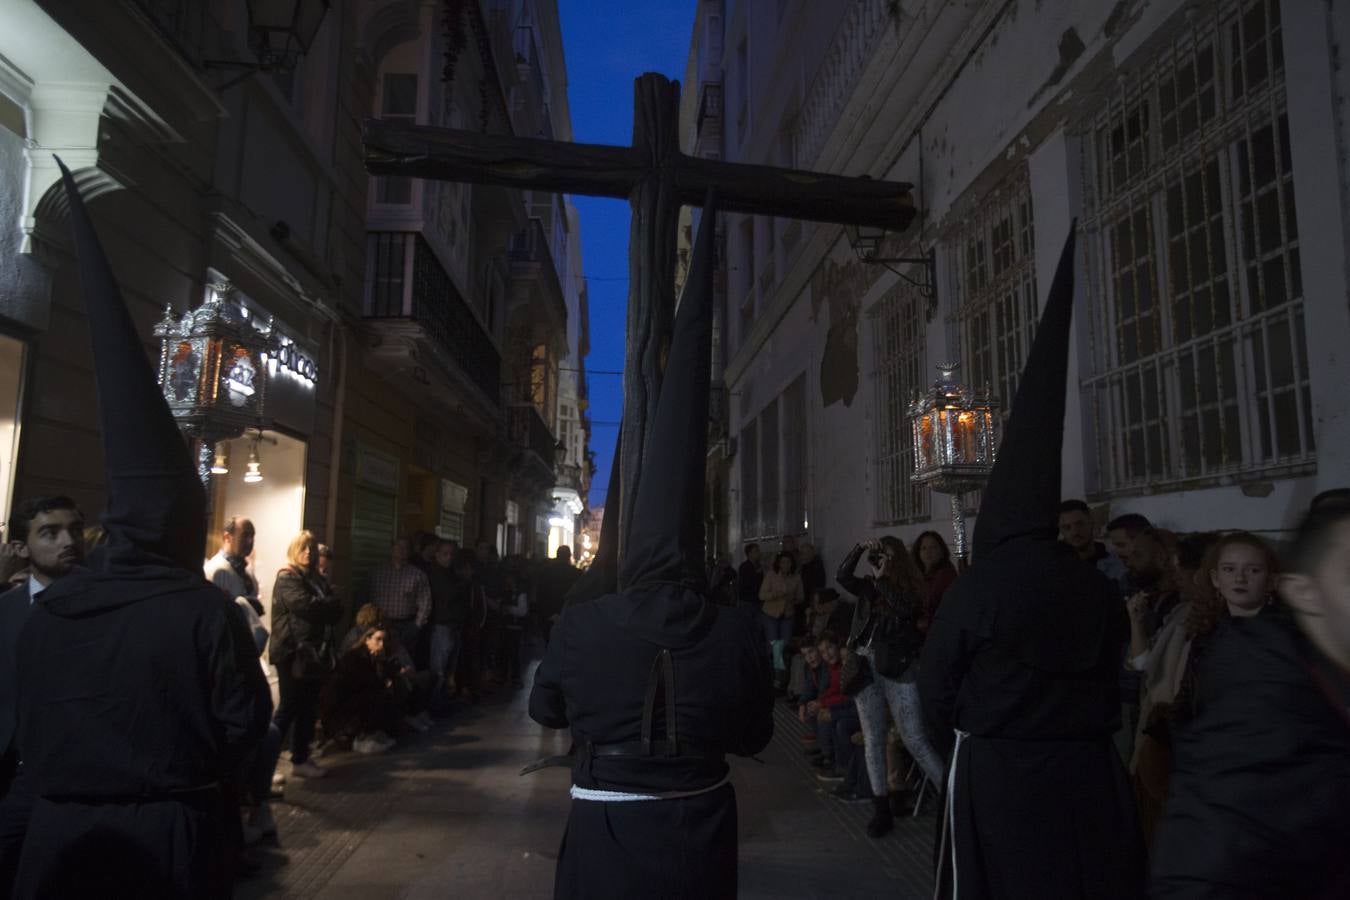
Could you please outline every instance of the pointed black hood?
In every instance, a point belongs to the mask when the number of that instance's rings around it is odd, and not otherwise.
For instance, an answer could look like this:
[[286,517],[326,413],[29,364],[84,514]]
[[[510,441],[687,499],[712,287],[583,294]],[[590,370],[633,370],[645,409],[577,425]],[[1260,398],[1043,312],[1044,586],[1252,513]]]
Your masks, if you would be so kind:
[[103,520],[109,536],[105,552],[99,555],[102,568],[117,569],[141,566],[181,568],[200,575],[205,546],[205,492],[195,473],[189,450],[168,406],[70,171],[58,159],[68,197],[74,244],[87,315],[104,442],[107,505]]
[[625,590],[646,584],[679,583],[705,593],[703,512],[710,388],[715,223],[718,203],[714,191],[705,200],[689,274],[675,319],[652,430],[635,495],[628,538],[619,572],[619,586]]
[[1021,536],[1054,538],[1061,490],[1062,453],[1069,340],[1073,305],[1076,219],[1065,243],[1021,379],[998,452],[997,461],[982,496],[974,532],[973,551],[977,562],[1002,543]]

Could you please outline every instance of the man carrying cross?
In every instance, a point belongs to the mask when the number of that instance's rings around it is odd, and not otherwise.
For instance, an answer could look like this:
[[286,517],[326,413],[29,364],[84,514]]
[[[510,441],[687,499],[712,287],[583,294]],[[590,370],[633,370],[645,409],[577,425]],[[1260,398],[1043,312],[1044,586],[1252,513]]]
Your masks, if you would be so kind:
[[[908,186],[692,159],[675,149],[678,87],[656,75],[638,79],[634,148],[575,145],[368,122],[367,165],[372,174],[398,174],[592,194],[629,196],[633,211],[624,422],[616,453],[618,516],[607,516],[598,559],[570,595],[535,679],[529,706],[531,717],[547,727],[571,729],[573,752],[529,766],[566,765],[572,769],[572,806],[556,870],[555,898],[731,898],[737,894],[737,810],[726,754],[751,756],[766,747],[773,733],[771,676],[762,635],[746,610],[720,607],[709,601],[704,566],[703,499],[709,401],[715,217],[719,204],[733,211],[904,227],[912,216]],[[680,203],[704,206],[686,292],[674,317],[674,240]]]

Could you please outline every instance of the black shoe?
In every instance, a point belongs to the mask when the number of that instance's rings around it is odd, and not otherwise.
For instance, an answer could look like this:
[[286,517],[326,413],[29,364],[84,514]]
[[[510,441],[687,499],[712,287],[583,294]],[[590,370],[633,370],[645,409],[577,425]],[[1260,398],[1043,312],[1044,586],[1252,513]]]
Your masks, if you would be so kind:
[[832,759],[822,754],[814,755],[811,759],[811,764],[817,768],[827,769],[832,767]]
[[837,781],[841,782],[845,780],[845,775],[831,766],[815,773],[815,777],[821,781]]
[[845,803],[866,803],[871,800],[871,796],[863,796],[858,794],[852,789],[842,784],[829,792],[831,796]]
[[898,818],[909,815],[912,811],[915,797],[912,791],[906,790],[892,791],[889,795],[889,805],[893,816]]
[[874,806],[874,814],[866,827],[868,835],[873,838],[879,838],[890,832],[895,824],[887,797],[873,797],[872,801]]

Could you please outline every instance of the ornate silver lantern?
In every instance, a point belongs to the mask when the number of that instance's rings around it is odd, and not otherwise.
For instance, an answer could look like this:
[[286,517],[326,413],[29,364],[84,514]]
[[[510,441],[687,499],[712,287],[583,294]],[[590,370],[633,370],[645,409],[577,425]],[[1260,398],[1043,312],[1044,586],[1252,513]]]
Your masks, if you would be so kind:
[[964,493],[979,489],[992,471],[999,441],[998,403],[987,387],[973,392],[954,378],[958,363],[938,365],[939,377],[927,391],[916,395],[909,408],[915,458],[913,483],[928,485],[937,492],[950,494],[955,551],[963,563],[968,553],[964,514]]
[[215,455],[215,442],[244,434],[249,427],[256,427],[263,417],[266,385],[265,365],[268,358],[277,356],[279,346],[270,321],[259,327],[232,297],[235,288],[227,282],[208,284],[207,298],[200,307],[177,318],[167,305],[164,318],[154,327],[154,334],[161,339],[159,379],[166,401],[184,432],[200,441],[198,449],[198,473],[207,486],[213,469],[224,469],[223,462]]

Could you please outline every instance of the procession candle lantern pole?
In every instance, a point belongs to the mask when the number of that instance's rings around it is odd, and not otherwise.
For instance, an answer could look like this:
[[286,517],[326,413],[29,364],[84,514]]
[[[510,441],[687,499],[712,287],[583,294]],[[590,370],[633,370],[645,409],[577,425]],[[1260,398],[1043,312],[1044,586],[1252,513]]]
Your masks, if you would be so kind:
[[987,386],[980,390],[971,390],[955,379],[957,363],[938,365],[939,377],[927,391],[916,395],[909,408],[915,459],[912,479],[915,484],[926,484],[936,492],[950,494],[955,553],[962,568],[967,564],[969,552],[964,516],[964,494],[979,488],[987,479],[994,465],[998,444],[999,420],[995,413],[997,405]]

